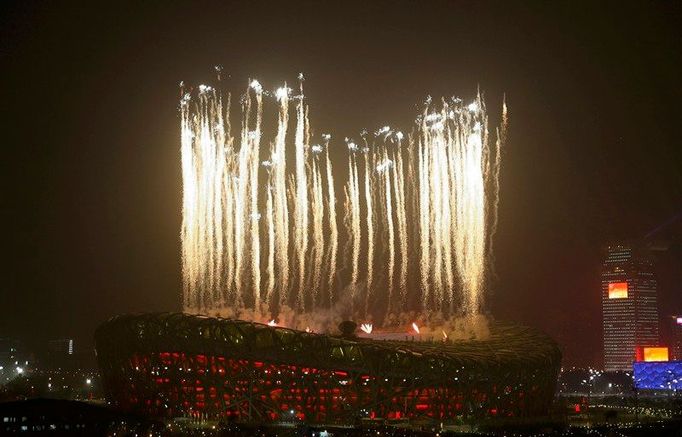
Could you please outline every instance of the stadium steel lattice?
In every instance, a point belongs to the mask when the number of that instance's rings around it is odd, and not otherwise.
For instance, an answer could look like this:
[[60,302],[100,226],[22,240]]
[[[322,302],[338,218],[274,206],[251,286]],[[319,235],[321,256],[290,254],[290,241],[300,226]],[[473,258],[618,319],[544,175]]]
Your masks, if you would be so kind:
[[287,421],[297,419],[312,423],[353,423],[363,418],[428,418],[445,422],[494,416],[517,417],[539,416],[547,413],[554,393],[561,357],[554,340],[533,329],[509,324],[492,324],[490,338],[482,341],[446,341],[436,342],[375,340],[315,334],[243,321],[195,316],[178,313],[117,316],[100,326],[95,335],[98,361],[108,399],[124,409],[158,417],[186,416],[244,422]]

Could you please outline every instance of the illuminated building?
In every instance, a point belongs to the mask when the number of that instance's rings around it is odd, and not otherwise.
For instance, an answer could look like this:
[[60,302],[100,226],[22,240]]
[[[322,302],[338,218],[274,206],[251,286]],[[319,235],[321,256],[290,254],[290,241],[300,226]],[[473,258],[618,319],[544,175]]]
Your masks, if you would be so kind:
[[604,368],[608,371],[627,371],[632,369],[632,362],[636,359],[637,351],[644,347],[651,347],[659,345],[659,333],[657,299],[657,288],[652,259],[647,251],[636,246],[625,244],[615,244],[607,247],[601,275],[604,355]]
[[637,389],[652,390],[678,390],[682,389],[682,361],[655,361],[651,362],[643,361],[635,361],[633,365],[635,385]]
[[74,343],[73,339],[68,339],[63,339],[49,340],[48,347],[49,351],[55,353],[59,353],[67,355],[72,355],[74,352]]
[[41,365],[46,369],[54,370],[65,369],[77,370],[83,363],[83,350],[77,355],[74,345],[74,340],[69,338],[62,338],[48,341],[47,348],[47,353],[43,358]]
[[188,417],[244,422],[273,422],[299,420],[311,423],[352,424],[361,419],[419,418],[450,422],[463,418],[480,419],[491,417],[528,417],[548,414],[553,397],[562,356],[555,342],[536,330],[516,325],[494,323],[488,339],[471,341],[400,341],[317,334],[245,321],[166,313],[118,316],[99,327],[95,334],[97,357],[107,399],[123,410],[153,417]]
[[671,351],[672,359],[682,361],[682,315],[678,315],[671,318],[672,325],[671,334]]

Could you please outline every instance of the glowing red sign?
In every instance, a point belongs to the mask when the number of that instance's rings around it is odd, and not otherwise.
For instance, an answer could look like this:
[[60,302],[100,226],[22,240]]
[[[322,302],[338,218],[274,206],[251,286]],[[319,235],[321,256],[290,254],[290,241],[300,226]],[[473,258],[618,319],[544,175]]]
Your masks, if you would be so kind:
[[608,283],[608,295],[609,299],[613,299],[626,298],[628,297],[628,287],[627,282],[617,282],[613,283]]

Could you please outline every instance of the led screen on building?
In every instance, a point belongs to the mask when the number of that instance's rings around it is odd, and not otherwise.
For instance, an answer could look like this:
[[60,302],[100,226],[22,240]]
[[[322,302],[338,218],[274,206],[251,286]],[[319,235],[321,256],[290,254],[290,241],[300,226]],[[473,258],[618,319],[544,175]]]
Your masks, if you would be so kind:
[[615,282],[608,284],[608,295],[609,299],[628,298],[628,287],[627,282]]
[[643,361],[648,362],[665,362],[669,361],[669,356],[668,347],[643,347]]

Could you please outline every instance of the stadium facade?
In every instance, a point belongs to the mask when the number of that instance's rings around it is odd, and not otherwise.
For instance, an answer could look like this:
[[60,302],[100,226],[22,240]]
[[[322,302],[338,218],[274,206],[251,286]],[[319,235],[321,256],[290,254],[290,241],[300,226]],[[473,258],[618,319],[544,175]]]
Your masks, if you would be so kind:
[[301,420],[310,423],[341,424],[357,423],[360,419],[428,419],[448,422],[496,417],[526,417],[547,415],[553,398],[562,355],[555,342],[537,330],[516,325],[494,323],[489,339],[472,341],[391,341],[317,334],[244,321],[196,316],[178,313],[117,316],[100,326],[95,335],[98,361],[107,398],[122,409],[155,417],[173,417],[184,416],[240,422],[271,422]]
[[682,390],[682,361],[661,361],[657,362],[637,361],[633,363],[635,388],[642,390],[658,390],[677,391]]

